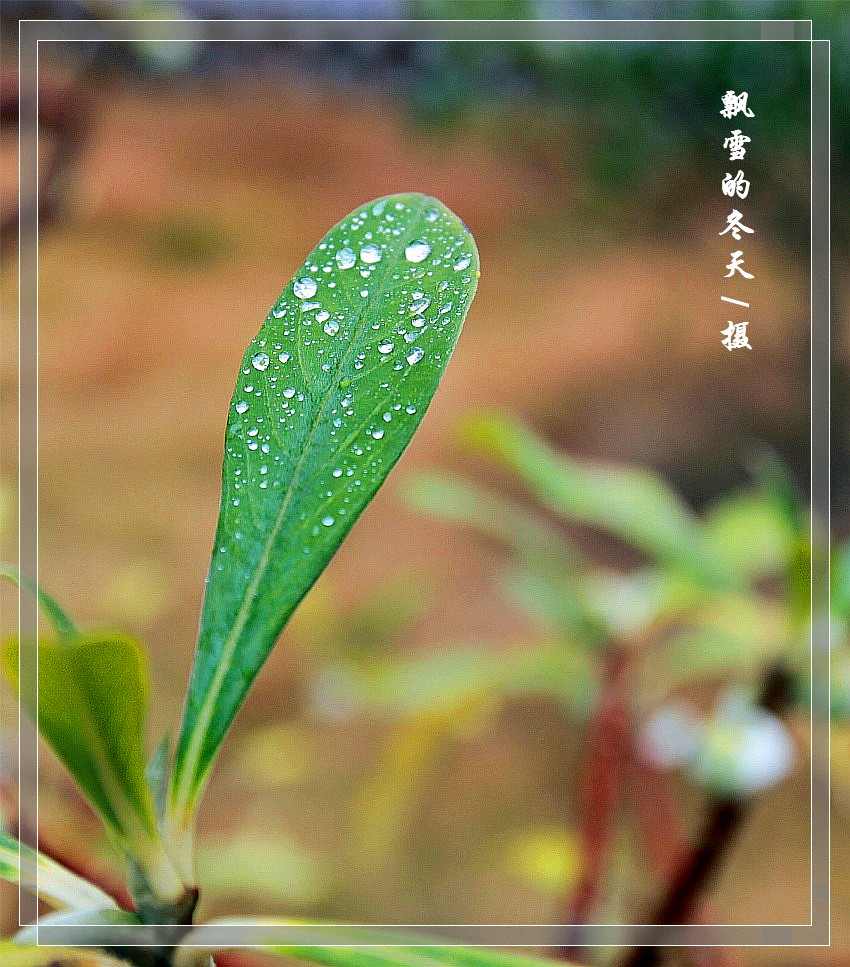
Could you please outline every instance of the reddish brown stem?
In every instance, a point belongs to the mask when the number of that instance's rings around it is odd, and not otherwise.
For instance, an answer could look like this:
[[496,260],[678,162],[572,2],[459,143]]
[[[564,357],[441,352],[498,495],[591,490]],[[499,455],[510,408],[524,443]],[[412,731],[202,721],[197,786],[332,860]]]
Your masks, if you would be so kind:
[[685,830],[670,782],[669,774],[648,763],[639,753],[635,752],[631,765],[631,797],[636,824],[653,874],[656,879],[666,882],[687,850]]
[[625,678],[629,663],[629,651],[613,645],[607,655],[599,700],[590,724],[585,763],[580,786],[582,869],[574,893],[563,909],[563,922],[570,925],[564,944],[557,952],[560,958],[576,961],[582,959],[577,927],[590,922],[598,902],[614,832],[614,823],[630,746],[628,701]]

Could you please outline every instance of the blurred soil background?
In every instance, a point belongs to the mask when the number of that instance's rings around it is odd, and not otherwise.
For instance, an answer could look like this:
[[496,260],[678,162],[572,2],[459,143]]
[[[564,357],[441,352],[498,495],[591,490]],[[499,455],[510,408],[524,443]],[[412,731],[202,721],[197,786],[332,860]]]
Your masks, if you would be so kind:
[[[463,531],[421,517],[404,506],[405,483],[419,471],[440,466],[479,476],[493,472],[459,453],[454,434],[458,419],[475,408],[505,408],[569,453],[660,468],[696,507],[746,481],[748,460],[764,444],[779,453],[805,488],[808,469],[808,351],[807,122],[777,163],[754,160],[751,195],[737,205],[758,231],[741,244],[755,281],[723,288],[730,243],[718,237],[731,204],[721,193],[728,123],[717,113],[725,83],[708,78],[713,104],[695,135],[671,92],[669,127],[645,139],[640,129],[666,112],[634,118],[619,138],[640,143],[642,157],[631,164],[610,137],[604,96],[582,113],[527,109],[526,95],[445,111],[364,78],[401,54],[387,47],[339,79],[312,70],[303,50],[277,65],[177,75],[113,63],[81,75],[69,53],[44,57],[41,87],[68,94],[81,119],[73,160],[62,176],[61,206],[40,237],[39,377],[40,581],[83,626],[131,629],[149,648],[154,697],[150,739],[177,727],[217,514],[223,429],[240,356],[276,296],[320,236],[355,205],[384,194],[413,189],[436,195],[468,222],[481,252],[482,279],[457,351],[419,434],[297,615],[262,672],[223,752],[200,816],[201,876],[208,884],[200,916],[238,911],[295,913],[352,922],[550,922],[575,872],[573,823],[581,737],[544,701],[517,701],[496,718],[481,716],[428,773],[384,866],[376,871],[357,831],[357,789],[377,765],[382,723],[347,711],[338,687],[322,671],[338,654],[340,628],[377,653],[430,653],[460,642],[508,650],[532,631],[498,591],[499,549]],[[808,921],[808,774],[803,762],[793,775],[760,801],[713,888],[712,911],[721,922]],[[2,263],[2,556],[15,557],[17,272],[13,251]],[[98,826],[46,754],[40,809],[46,839],[73,855]],[[657,890],[624,826],[601,917],[637,916]],[[833,908],[850,907],[850,788],[837,788],[833,835]],[[719,342],[730,315],[718,296],[748,297],[752,352],[728,353]],[[743,963],[842,963],[847,951],[751,949],[739,954]],[[848,276],[844,257],[835,263],[836,366],[846,366]],[[773,149],[760,89],[750,86],[753,159]],[[845,429],[838,419],[837,495],[847,496]],[[686,140],[707,137],[715,150],[696,164]],[[4,131],[4,187],[14,183],[14,160]],[[14,735],[14,711],[5,692],[2,725]],[[11,596],[3,593],[5,632],[13,629]],[[848,514],[837,506],[839,537],[847,534]],[[683,786],[687,821],[700,815]],[[98,864],[117,870],[104,842]],[[850,943],[839,916],[834,943]],[[42,158],[56,148],[46,133]]]

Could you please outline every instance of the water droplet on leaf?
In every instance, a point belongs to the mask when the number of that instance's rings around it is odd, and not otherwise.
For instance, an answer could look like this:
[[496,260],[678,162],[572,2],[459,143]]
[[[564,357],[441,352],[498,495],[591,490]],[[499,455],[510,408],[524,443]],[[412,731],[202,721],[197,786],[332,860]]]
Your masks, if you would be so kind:
[[316,292],[318,287],[315,280],[308,277],[297,279],[293,286],[293,292],[297,298],[304,299],[312,297]]
[[412,263],[420,263],[426,259],[431,253],[431,247],[429,243],[420,239],[409,244],[405,249],[405,258]]
[[374,264],[379,262],[382,257],[382,252],[380,247],[373,242],[362,247],[360,251],[360,257],[362,261],[368,264]]
[[356,260],[356,254],[350,247],[345,247],[335,254],[335,259],[340,269],[348,269],[354,267]]

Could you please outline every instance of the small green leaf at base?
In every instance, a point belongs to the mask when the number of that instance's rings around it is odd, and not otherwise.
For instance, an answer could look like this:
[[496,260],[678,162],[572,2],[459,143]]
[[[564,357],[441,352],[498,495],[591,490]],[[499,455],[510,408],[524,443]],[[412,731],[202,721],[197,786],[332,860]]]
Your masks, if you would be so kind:
[[[35,697],[24,693],[20,697],[28,712],[38,721],[39,732],[75,780],[118,843],[145,868],[151,879],[167,895],[178,895],[183,889],[161,848],[151,797],[144,776],[144,723],[148,694],[147,676],[143,653],[136,641],[122,635],[79,635],[56,642],[42,635],[38,641],[38,710],[32,706]],[[3,654],[4,671],[14,686],[18,686],[18,642],[11,642]]]
[[57,908],[74,910],[96,908],[105,909],[109,908],[118,909],[115,901],[96,886],[23,843],[0,831],[0,879],[18,883],[26,889],[36,892],[41,899]]
[[22,944],[7,942],[0,942],[0,962],[6,967],[72,967],[126,967],[126,962],[115,958],[102,951],[80,947],[38,946],[34,944]]

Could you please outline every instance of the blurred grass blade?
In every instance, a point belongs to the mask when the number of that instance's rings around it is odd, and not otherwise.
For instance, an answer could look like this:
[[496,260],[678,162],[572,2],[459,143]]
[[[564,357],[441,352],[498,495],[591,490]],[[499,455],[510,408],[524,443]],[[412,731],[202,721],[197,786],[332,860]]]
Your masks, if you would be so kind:
[[34,582],[20,573],[17,568],[6,562],[0,562],[0,578],[4,578],[32,594],[37,598],[40,610],[53,627],[56,634],[59,638],[72,638],[78,633],[72,621],[56,601]]
[[[136,858],[150,880],[166,897],[182,893],[181,885],[162,851],[151,798],[144,776],[144,723],[148,698],[147,672],[141,647],[133,639],[117,635],[82,635],[57,642],[40,635],[38,642],[38,710],[26,693],[21,695],[22,704],[38,723],[39,732],[75,780],[103,822],[128,855]],[[3,654],[4,671],[17,689],[18,642],[11,642]]]
[[228,417],[220,514],[199,631],[199,637],[170,787],[170,810],[178,829],[189,830],[193,811],[222,740],[282,628],[405,449],[430,402],[452,352],[477,284],[478,260],[473,238],[459,219],[438,201],[415,193],[384,198],[359,209],[334,227],[313,251],[274,306],[243,359]]
[[117,908],[115,901],[95,885],[5,833],[0,832],[0,879],[18,883],[26,889],[36,892],[41,899],[52,906],[60,909]]
[[568,519],[594,526],[614,534],[655,560],[690,576],[711,587],[730,587],[737,583],[738,577],[732,567],[717,554],[700,529],[697,519],[681,499],[658,475],[635,468],[615,468],[572,459],[551,449],[527,428],[502,416],[485,414],[467,421],[461,430],[461,439],[472,450],[498,459],[515,471],[546,506]]
[[112,957],[102,951],[80,947],[37,946],[34,942],[30,944],[21,944],[9,942],[0,942],[0,961],[6,967],[61,967],[126,967],[126,962]]
[[[229,919],[212,921],[192,931],[177,954],[176,967],[190,967],[203,962],[204,951],[252,948],[289,960],[293,959],[333,967],[552,967],[552,961],[525,954],[506,953],[493,949],[439,944],[440,940],[432,936],[409,935],[383,928],[342,925],[301,924],[296,921],[245,918]],[[232,943],[233,930],[238,930],[245,939],[239,944]],[[291,939],[299,939],[299,944],[293,944]]]
[[452,704],[447,701],[444,706],[416,712],[400,722],[391,729],[382,749],[374,770],[360,786],[353,805],[353,839],[359,855],[371,873],[377,873],[396,852],[396,847],[405,835],[420,791],[438,759],[458,734],[469,728],[470,722],[480,719],[492,702],[484,686],[478,694],[470,694],[466,700],[459,700]]

